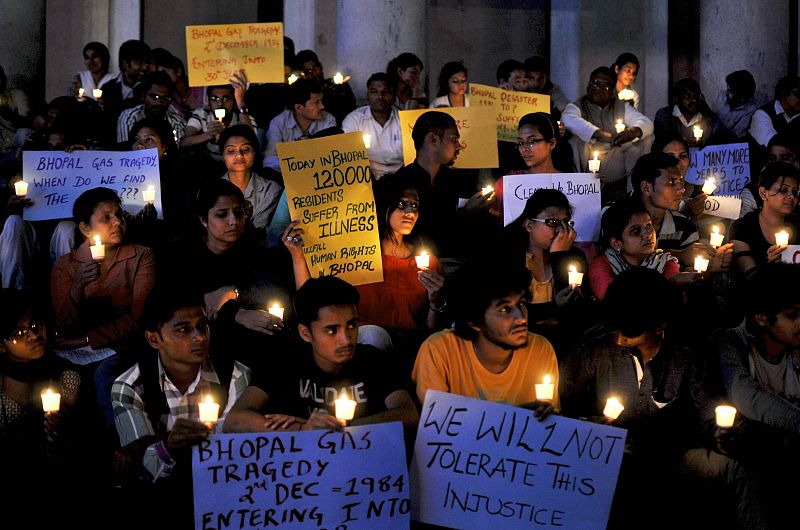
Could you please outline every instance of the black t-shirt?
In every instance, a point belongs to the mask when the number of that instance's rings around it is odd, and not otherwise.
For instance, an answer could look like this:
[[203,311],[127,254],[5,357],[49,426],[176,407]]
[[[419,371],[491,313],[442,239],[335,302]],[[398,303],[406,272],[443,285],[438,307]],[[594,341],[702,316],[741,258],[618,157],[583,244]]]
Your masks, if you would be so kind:
[[324,371],[314,361],[310,345],[304,344],[298,350],[279,356],[272,365],[255,374],[251,384],[264,390],[269,395],[269,401],[263,413],[278,413],[307,418],[316,410],[325,409],[333,416],[335,412],[335,401],[344,389],[350,399],[357,401],[355,419],[386,411],[385,398],[395,391],[407,389],[400,370],[395,367],[395,362],[384,352],[368,345],[358,344],[352,359],[344,365],[338,374],[331,374]]
[[[738,220],[734,221],[729,232],[729,239],[741,241],[749,245],[752,256],[758,266],[764,265],[767,261],[767,250],[772,245],[764,236],[759,223],[759,210],[750,212]],[[800,218],[793,215],[789,215],[784,219],[784,224],[789,234],[789,245],[799,244],[800,239]]]

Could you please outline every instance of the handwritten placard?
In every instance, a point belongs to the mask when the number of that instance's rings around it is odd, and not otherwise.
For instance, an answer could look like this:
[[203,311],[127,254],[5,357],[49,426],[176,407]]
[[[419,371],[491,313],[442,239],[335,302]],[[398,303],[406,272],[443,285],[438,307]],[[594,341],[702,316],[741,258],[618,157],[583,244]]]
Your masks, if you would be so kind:
[[600,195],[600,182],[594,174],[588,173],[579,173],[575,174],[561,173],[559,174],[533,174],[507,175],[503,177],[503,195],[504,225],[508,225],[522,214],[528,199],[537,189],[548,188],[556,189],[564,193],[573,208],[572,220],[574,220],[578,241],[597,241],[600,233],[601,204]]
[[722,218],[735,220],[739,218],[741,207],[741,199],[737,197],[719,196],[708,196],[704,205],[704,213]]
[[410,500],[402,424],[396,422],[351,428],[342,432],[318,431],[287,433],[228,434],[211,435],[192,451],[192,466],[196,529],[261,529],[271,527],[291,529],[319,528],[352,530],[381,528],[392,529],[408,528],[410,523]]
[[533,93],[511,91],[485,85],[470,83],[470,105],[476,107],[488,107],[493,109],[496,117],[497,139],[501,141],[515,142],[517,137],[518,125],[520,118],[527,114],[535,112],[550,112],[550,96]]
[[689,148],[690,164],[684,179],[689,183],[702,185],[708,177],[713,177],[717,185],[714,195],[733,195],[738,196],[750,180],[749,146],[745,143],[708,146],[701,149]]
[[187,67],[190,86],[204,86],[228,84],[232,74],[240,69],[245,69],[249,82],[260,83],[284,83],[283,54],[283,23],[251,23],[242,24],[208,25],[186,26]]
[[144,207],[145,203],[142,192],[152,186],[155,191],[154,205],[160,217],[162,212],[158,155],[156,149],[122,152],[82,150],[69,153],[57,151],[23,151],[23,179],[29,184],[27,197],[33,201],[34,205],[25,209],[24,219],[33,221],[68,218],[72,218],[72,208],[77,197],[87,190],[98,187],[107,187],[117,192],[125,210],[135,215]]
[[[494,168],[499,166],[496,136],[495,114],[488,107],[445,107],[433,109],[451,115],[456,122],[460,136],[460,151],[453,167],[478,169],[483,168]],[[409,165],[416,159],[416,151],[412,137],[413,128],[418,118],[423,114],[432,110],[430,109],[399,111],[402,134],[404,163]]]
[[299,221],[304,230],[305,256],[312,276],[338,276],[354,285],[384,281],[383,277],[376,209],[371,183],[368,155],[361,133],[357,132],[294,142],[278,143],[277,150],[284,179],[291,218]]
[[789,245],[781,252],[781,261],[785,263],[796,264],[800,264],[800,245]]
[[462,529],[512,529],[542,527],[560,527],[572,529],[588,529],[605,528],[615,488],[626,437],[624,429],[553,416],[540,423],[530,411],[516,407],[428,390],[419,424],[411,470],[412,519],[428,523]]

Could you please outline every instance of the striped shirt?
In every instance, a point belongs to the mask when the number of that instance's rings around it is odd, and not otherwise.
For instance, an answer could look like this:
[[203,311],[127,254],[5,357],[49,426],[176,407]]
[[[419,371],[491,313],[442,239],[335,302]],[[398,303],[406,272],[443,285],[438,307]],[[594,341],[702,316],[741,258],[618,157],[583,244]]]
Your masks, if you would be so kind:
[[659,249],[668,250],[682,249],[699,240],[699,235],[696,227],[692,221],[687,217],[677,212],[666,211],[660,230],[658,234],[657,245]]
[[[116,379],[112,387],[111,397],[115,415],[115,422],[121,445],[124,446],[143,437],[156,434],[145,409],[143,380],[138,363]],[[198,405],[211,390],[211,383],[221,384],[210,360],[206,360],[185,393],[181,393],[168,377],[159,358],[158,360],[159,384],[166,397],[168,412],[161,417],[161,424],[166,426],[167,431],[172,430],[177,419],[182,418],[200,421]],[[167,450],[165,439],[147,447],[143,459],[144,479],[150,482],[171,475],[175,465],[175,461]],[[221,432],[223,420],[235,402],[249,384],[251,373],[250,368],[235,361],[229,387],[227,404],[214,428],[214,432]]]
[[[129,138],[130,132],[136,122],[146,117],[145,113],[144,104],[141,104],[123,111],[118,118],[117,127],[117,142],[127,142]],[[165,116],[175,136],[176,144],[184,136],[186,128],[186,121],[183,116],[169,109],[168,109]]]

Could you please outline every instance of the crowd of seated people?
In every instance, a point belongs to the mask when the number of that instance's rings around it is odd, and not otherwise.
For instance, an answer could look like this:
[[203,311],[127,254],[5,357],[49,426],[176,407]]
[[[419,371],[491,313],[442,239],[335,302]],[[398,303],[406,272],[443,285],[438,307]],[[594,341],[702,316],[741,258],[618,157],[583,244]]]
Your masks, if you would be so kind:
[[[285,83],[253,84],[241,69],[226,84],[190,88],[182,59],[138,40],[119,47],[119,74],[109,73],[109,50],[95,41],[83,49],[85,67],[70,82],[65,96],[33,103],[0,72],[0,460],[15,485],[45,480],[79,484],[57,506],[98,502],[118,510],[149,503],[167,510],[132,514],[131,524],[182,524],[191,519],[190,449],[215,432],[298,431],[345,428],[333,415],[333,401],[343,387],[363,386],[354,425],[400,420],[411,444],[427,389],[440,390],[527,408],[541,421],[555,413],[629,429],[610,527],[639,528],[643,518],[668,527],[682,521],[674,506],[703,507],[696,493],[713,490],[723,504],[698,519],[751,528],[777,528],[792,511],[791,488],[782,488],[797,470],[800,413],[800,267],[786,262],[787,245],[799,244],[800,78],[778,80],[773,101],[765,102],[748,71],[732,72],[711,107],[693,78],[675,82],[669,104],[647,117],[634,86],[641,62],[630,52],[592,70],[584,94],[570,103],[540,57],[498,60],[497,87],[551,95],[551,110],[520,116],[516,141],[500,149],[502,171],[454,169],[462,146],[457,122],[443,110],[470,106],[468,63],[453,60],[441,67],[436,98],[429,102],[420,58],[407,51],[367,79],[329,80],[312,49],[294,54],[292,41],[285,39]],[[306,262],[303,223],[291,217],[276,145],[345,132],[367,133],[383,281],[354,286],[336,277],[313,278]],[[71,206],[72,218],[28,222],[23,214],[33,201],[15,193],[25,151],[156,150],[159,163],[161,212],[151,204],[132,216],[114,190],[99,186],[83,192]],[[574,207],[563,192],[546,186],[531,193],[517,219],[503,226],[503,175],[531,175],[532,189],[542,175],[583,172],[595,151],[602,158],[598,241],[577,241]],[[741,191],[741,218],[731,221],[703,212],[709,195],[687,181],[692,150],[725,143],[747,143],[751,150],[749,183]],[[405,166],[398,111],[429,107],[412,126],[414,161]],[[197,402],[210,392],[221,405],[221,420],[211,428],[199,419]],[[712,409],[719,404],[731,404],[739,410],[734,428],[715,428]],[[46,414],[37,395],[45,385],[62,393],[62,410]],[[625,410],[616,420],[602,417],[603,404],[610,392],[622,397]],[[553,400],[538,401],[533,388],[546,373],[556,376]],[[9,499],[31,504],[34,490],[20,486]],[[102,237],[106,256],[97,260],[90,250],[93,235]],[[368,100],[358,108],[350,83],[363,83]],[[723,228],[724,244],[710,242],[710,224]],[[321,401],[302,393],[303,383],[317,387]],[[281,317],[266,310],[272,302],[286,308]],[[426,265],[414,259],[423,249],[430,255]],[[494,192],[480,191],[491,174]],[[586,277],[575,283],[569,269]]]

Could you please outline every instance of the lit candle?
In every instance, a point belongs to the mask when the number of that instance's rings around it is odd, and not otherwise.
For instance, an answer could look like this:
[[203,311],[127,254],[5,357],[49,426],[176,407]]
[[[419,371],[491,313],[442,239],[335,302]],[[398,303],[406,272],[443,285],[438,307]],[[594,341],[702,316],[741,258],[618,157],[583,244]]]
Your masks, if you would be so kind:
[[710,243],[712,247],[717,248],[723,244],[724,237],[719,231],[719,227],[715,224],[712,228],[712,232],[710,235]]
[[226,115],[226,109],[222,108],[219,108],[214,110],[214,114],[218,121],[222,122],[223,120]]
[[20,197],[23,197],[27,195],[28,187],[28,183],[21,180],[16,182],[15,182],[14,186],[15,190],[15,194]]
[[369,149],[371,146],[371,135],[369,134],[363,134],[362,137],[365,148]]
[[607,398],[607,402],[603,411],[604,416],[612,420],[616,420],[624,409],[624,406],[620,402],[618,398],[614,397]]
[[198,404],[199,409],[200,421],[207,423],[212,423],[217,421],[219,417],[219,411],[220,405],[213,402],[211,395],[206,395],[205,401]]
[[428,268],[430,263],[430,257],[427,252],[423,250],[419,256],[415,256],[416,263],[418,268],[422,269],[423,268]]
[[702,189],[702,193],[710,195],[715,191],[716,187],[716,183],[714,177],[708,177],[705,181]]
[[775,234],[775,244],[780,246],[784,246],[788,245],[789,241],[789,234],[785,230],[779,232]]
[[709,264],[709,260],[704,258],[701,256],[696,256],[694,262],[694,269],[698,272],[705,272],[707,269]]
[[284,308],[279,305],[278,303],[274,303],[271,307],[268,308],[268,312],[272,315],[277,317],[281,319],[283,319],[284,315]]
[[631,89],[627,88],[626,88],[618,92],[618,99],[622,101],[626,101],[633,100],[634,98],[634,93]]
[[582,283],[582,279],[585,273],[578,272],[576,265],[570,265],[568,272],[568,283],[573,286],[580,286]]
[[150,185],[146,190],[143,190],[142,195],[145,202],[153,204],[155,200],[155,191],[154,186]]
[[485,196],[493,192],[494,190],[493,186],[487,186],[489,185],[482,187],[481,192],[483,196]]
[[338,72],[333,76],[333,80],[334,84],[342,84],[344,81],[344,76],[339,72]]
[[724,405],[720,405],[715,408],[716,423],[719,427],[728,428],[733,426],[737,410],[735,407]]
[[105,247],[102,243],[99,235],[94,236],[95,245],[90,246],[91,255],[94,260],[103,260],[105,256]]
[[622,119],[618,119],[615,125],[616,132],[619,134],[619,133],[623,132],[626,128],[625,124],[623,123]]
[[96,89],[98,88],[92,90],[92,92],[93,98],[97,100],[101,99],[103,92],[101,89]]
[[700,141],[702,137],[704,132],[702,128],[700,126],[696,125],[693,128],[693,134],[696,140],[696,141]]
[[61,394],[56,392],[49,388],[47,388],[46,391],[42,392],[41,395],[43,411],[46,412],[57,412],[60,408],[60,404]]
[[544,375],[543,383],[539,384],[535,384],[535,391],[537,400],[553,400],[554,386],[551,382],[551,377],[548,375]]
[[338,400],[335,400],[335,417],[340,420],[348,421],[353,419],[357,402],[348,398],[346,391],[343,390]]
[[598,151],[594,151],[593,156],[594,154],[594,158],[589,160],[588,162],[590,171],[593,173],[597,173],[599,171],[600,165],[600,161],[598,157],[599,153]]
[[288,78],[287,80],[289,85],[290,85],[297,81],[300,78],[294,73],[292,73]]
[[78,91],[78,97],[79,99],[83,99],[85,94],[85,89],[83,88],[79,88]]

